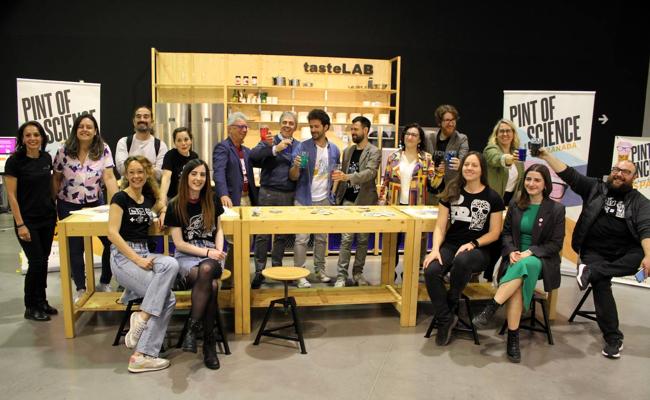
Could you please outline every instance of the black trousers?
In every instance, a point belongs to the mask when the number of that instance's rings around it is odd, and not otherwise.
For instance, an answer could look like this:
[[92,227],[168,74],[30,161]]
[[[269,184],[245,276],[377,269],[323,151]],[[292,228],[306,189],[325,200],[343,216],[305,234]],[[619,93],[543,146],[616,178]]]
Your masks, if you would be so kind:
[[580,254],[581,262],[588,266],[589,274],[589,278],[593,291],[594,303],[597,321],[605,340],[608,341],[618,339],[622,340],[624,336],[619,329],[619,325],[618,314],[616,304],[611,287],[611,278],[632,275],[636,273],[644,256],[643,251],[641,247],[636,247],[622,254],[612,255],[602,255],[591,249],[583,249]]
[[[24,241],[19,238],[18,240],[28,260],[28,269],[25,277],[24,294],[24,303],[26,307],[35,307],[40,303],[46,301],[46,294],[48,266],[48,260],[51,250],[56,222],[53,218],[52,220],[44,223],[40,222],[36,226],[26,223],[30,233],[31,241]],[[17,230],[15,229],[17,238],[18,237]]]
[[[462,292],[471,278],[472,274],[480,272],[486,269],[490,261],[490,256],[489,249],[485,247],[475,249],[463,252],[455,256],[456,252],[460,246],[444,243],[441,247],[440,252],[443,262],[442,266],[437,260],[430,263],[424,273],[426,286],[430,298],[434,309],[434,317],[441,321],[447,321],[451,318],[453,310],[458,304]],[[444,277],[448,272],[450,275],[450,287],[448,292],[444,284]]]

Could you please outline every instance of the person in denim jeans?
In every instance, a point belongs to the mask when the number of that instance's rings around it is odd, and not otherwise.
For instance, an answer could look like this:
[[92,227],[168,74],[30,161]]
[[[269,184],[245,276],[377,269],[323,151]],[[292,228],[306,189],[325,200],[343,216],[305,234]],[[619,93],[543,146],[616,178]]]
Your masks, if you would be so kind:
[[169,367],[170,361],[158,357],[165,335],[169,321],[177,302],[171,289],[179,269],[177,261],[172,257],[150,254],[147,245],[149,225],[154,221],[154,213],[161,209],[158,186],[154,178],[152,164],[142,156],[130,156],[125,162],[126,173],[122,184],[123,190],[113,196],[109,212],[108,236],[111,242],[111,268],[116,279],[125,289],[124,302],[137,298],[143,298],[139,312],[132,313],[130,320],[130,327],[125,339],[126,347],[136,349],[130,358],[128,370],[132,372],[145,372],[163,369]]
[[211,186],[207,180],[209,176],[209,169],[204,160],[194,159],[188,162],[183,169],[178,188],[178,194],[172,199],[167,208],[167,221],[176,250],[175,257],[179,264],[180,274],[192,289],[192,305],[189,323],[189,329],[184,339],[182,347],[183,351],[197,353],[196,336],[203,327],[203,348],[204,364],[211,369],[218,369],[220,366],[216,350],[216,339],[213,332],[217,315],[218,280],[222,273],[221,263],[227,255],[223,250],[224,238],[219,217],[224,211],[220,201],[215,197]]

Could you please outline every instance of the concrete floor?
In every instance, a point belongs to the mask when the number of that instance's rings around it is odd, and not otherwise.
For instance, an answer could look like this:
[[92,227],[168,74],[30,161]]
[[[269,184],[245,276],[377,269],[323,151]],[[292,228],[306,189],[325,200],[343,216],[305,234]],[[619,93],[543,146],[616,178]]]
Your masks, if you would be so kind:
[[[232,314],[226,310],[224,314],[230,333],[231,356],[220,355],[221,370],[215,371],[204,369],[201,356],[174,350],[167,353],[173,364],[168,370],[135,375],[126,370],[130,352],[125,346],[111,347],[120,314],[106,313],[84,316],[76,339],[64,339],[62,315],[45,324],[23,320],[23,276],[17,273],[17,242],[12,229],[0,231],[0,399],[150,399],[154,398],[223,399],[496,399],[648,399],[647,373],[650,359],[650,323],[648,308],[650,293],[647,289],[618,285],[614,289],[619,306],[621,329],[626,334],[621,360],[608,360],[601,355],[602,341],[596,323],[584,320],[569,325],[566,320],[580,297],[574,278],[564,276],[559,295],[558,318],[553,325],[555,345],[550,347],[542,334],[522,333],[522,364],[512,364],[506,360],[504,338],[495,334],[503,319],[495,320],[494,328],[481,331],[481,346],[475,346],[471,340],[454,337],[448,347],[436,347],[433,337],[427,341],[423,336],[431,319],[429,304],[420,303],[417,327],[400,329],[397,312],[389,305],[302,309],[308,355],[301,355],[294,344],[276,340],[253,346],[254,334],[236,337],[232,332]],[[49,273],[49,302],[60,309],[60,281],[58,273]],[[378,282],[377,258],[369,257],[367,276],[371,282]],[[262,310],[256,310],[252,317],[254,333],[261,322]],[[11,217],[0,214],[0,228],[11,228]],[[330,257],[327,269],[332,276],[335,272],[335,257]],[[170,329],[179,330],[183,319],[174,317]]]

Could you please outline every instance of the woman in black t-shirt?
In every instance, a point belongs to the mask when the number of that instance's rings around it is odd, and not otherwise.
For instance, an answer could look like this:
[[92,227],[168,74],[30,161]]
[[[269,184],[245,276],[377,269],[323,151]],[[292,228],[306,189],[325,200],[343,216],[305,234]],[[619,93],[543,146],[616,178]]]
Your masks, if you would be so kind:
[[178,272],[178,263],[171,257],[149,253],[147,243],[149,226],[155,219],[154,212],[159,211],[162,206],[158,201],[159,196],[158,187],[154,177],[152,165],[144,156],[131,156],[125,160],[125,175],[122,180],[122,190],[113,196],[109,212],[108,236],[111,242],[111,269],[117,281],[128,290],[122,298],[127,301],[137,298],[143,298],[139,311],[131,314],[129,330],[125,338],[126,347],[136,349],[129,361],[128,371],[133,372],[145,372],[163,369],[169,367],[170,361],[158,357],[165,335],[170,318],[176,303],[175,296],[171,289]]
[[168,200],[176,196],[180,177],[184,166],[189,160],[198,158],[198,154],[192,150],[192,135],[188,128],[184,127],[179,127],[174,130],[172,135],[175,148],[168,151],[164,156],[162,168],[161,191],[161,198],[166,205]]
[[52,193],[52,159],[45,149],[47,137],[41,123],[30,121],[21,125],[17,133],[16,150],[6,161],[4,178],[10,207],[14,218],[15,231],[21,246],[28,260],[28,268],[25,278],[24,299],[25,309],[24,318],[36,321],[50,321],[50,315],[58,314],[57,310],[49,305],[46,298],[48,263],[56,222],[56,213]]
[[[458,321],[454,311],[458,304],[462,292],[474,273],[482,271],[488,267],[491,261],[491,253],[488,246],[498,240],[502,229],[502,214],[504,203],[500,196],[488,186],[486,162],[481,153],[471,151],[461,160],[462,172],[449,183],[442,194],[438,209],[438,218],[434,233],[432,250],[424,261],[426,287],[434,308],[434,317],[438,322],[438,329],[436,337],[436,345],[447,345],[452,331]],[[450,287],[448,293],[444,283],[444,276],[450,272]]]
[[184,339],[182,347],[184,351],[197,353],[196,337],[203,323],[203,353],[205,366],[212,369],[219,369],[219,362],[216,351],[216,342],[213,332],[217,310],[218,281],[222,272],[221,261],[225,259],[226,254],[223,250],[224,238],[219,217],[224,211],[220,201],[216,201],[212,188],[208,181],[210,175],[207,164],[199,159],[193,159],[186,164],[181,175],[177,196],[173,198],[167,208],[167,224],[170,228],[173,241],[176,248],[175,257],[179,264],[179,272],[192,288],[192,306],[188,332]]

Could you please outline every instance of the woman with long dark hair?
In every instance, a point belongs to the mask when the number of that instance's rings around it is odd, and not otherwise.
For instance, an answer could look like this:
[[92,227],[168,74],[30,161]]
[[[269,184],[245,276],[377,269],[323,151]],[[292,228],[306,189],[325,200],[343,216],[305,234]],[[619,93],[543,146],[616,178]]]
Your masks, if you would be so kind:
[[[107,187],[107,200],[109,201],[118,189],[116,179],[113,172],[114,162],[109,146],[102,139],[96,119],[90,113],[76,117],[69,136],[64,145],[58,151],[54,159],[54,187],[57,199],[57,208],[59,220],[69,216],[72,211],[99,206],[105,203],[103,196],[101,182]],[[83,239],[78,237],[70,237],[69,241],[70,263],[72,275],[76,288],[73,298],[75,302],[86,292],[86,278],[84,269],[83,244]],[[109,258],[109,243],[106,237],[100,237],[104,246],[104,252],[102,258],[102,272],[97,289],[101,291],[111,291],[110,282],[112,277]]]
[[[462,292],[474,273],[481,272],[489,266],[491,259],[490,245],[498,240],[501,232],[503,204],[501,197],[488,186],[486,161],[480,152],[471,151],[461,161],[461,173],[448,184],[442,194],[438,208],[438,219],[434,230],[432,250],[424,261],[426,287],[434,309],[434,317],[438,322],[438,329],[436,337],[436,344],[442,346],[447,345],[453,329],[458,321],[455,311]],[[449,291],[445,288],[444,275],[450,274]]]
[[499,273],[499,287],[494,297],[482,312],[473,319],[473,324],[480,328],[486,326],[498,308],[505,303],[508,327],[507,354],[509,360],[516,363],[520,362],[521,357],[519,345],[519,324],[522,311],[529,309],[538,279],[543,279],[545,292],[550,292],[560,286],[560,254],[565,234],[565,207],[549,198],[552,188],[552,181],[548,168],[541,164],[533,164],[525,172],[519,198],[511,202],[505,220],[502,236],[502,261]]
[[109,213],[108,236],[111,242],[111,267],[116,279],[125,289],[122,301],[128,301],[138,298],[143,298],[139,311],[131,314],[129,331],[125,337],[126,348],[136,348],[130,358],[128,370],[135,373],[159,370],[170,366],[169,360],[158,357],[164,339],[168,324],[175,307],[176,301],[172,289],[178,270],[178,263],[174,258],[156,254],[150,254],[147,244],[149,236],[148,231],[161,207],[159,191],[151,162],[143,156],[129,156],[125,162],[125,174],[122,180],[122,189],[112,197]]
[[211,369],[218,369],[220,365],[216,351],[216,340],[213,332],[215,324],[219,278],[222,272],[222,262],[227,254],[223,250],[224,238],[219,217],[224,211],[220,201],[216,198],[209,182],[209,169],[207,164],[198,158],[187,162],[181,173],[177,196],[172,199],[167,208],[167,221],[176,250],[175,257],[179,265],[179,272],[192,290],[192,306],[188,332],[184,339],[182,347],[184,351],[197,353],[196,336],[203,327],[203,348],[204,364]]
[[28,269],[25,277],[24,296],[25,311],[24,318],[36,321],[50,321],[50,315],[58,314],[57,310],[49,305],[46,295],[48,264],[56,223],[56,212],[52,194],[52,159],[45,149],[47,137],[41,124],[35,121],[30,121],[21,125],[16,134],[16,151],[6,160],[4,179],[7,190],[8,200],[14,220],[14,228],[19,242],[28,260]]

